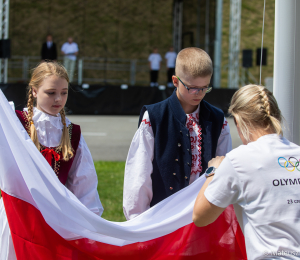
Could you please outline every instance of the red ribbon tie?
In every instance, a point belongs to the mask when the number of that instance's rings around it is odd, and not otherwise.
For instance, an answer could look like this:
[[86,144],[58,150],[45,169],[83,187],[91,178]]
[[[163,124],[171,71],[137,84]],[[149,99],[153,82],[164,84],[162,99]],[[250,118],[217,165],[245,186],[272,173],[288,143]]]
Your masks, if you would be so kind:
[[52,155],[53,157],[54,158],[56,162],[57,161],[60,159],[60,155],[57,153],[52,149],[47,148],[41,151],[42,154],[50,165],[51,167],[52,163]]

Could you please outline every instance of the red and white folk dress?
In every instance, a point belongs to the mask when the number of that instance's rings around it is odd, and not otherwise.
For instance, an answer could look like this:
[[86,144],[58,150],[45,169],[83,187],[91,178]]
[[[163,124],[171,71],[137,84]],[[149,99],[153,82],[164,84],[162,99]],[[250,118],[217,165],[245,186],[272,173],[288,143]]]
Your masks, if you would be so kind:
[[[33,110],[33,121],[36,128],[39,142],[41,146],[41,152],[53,169],[60,181],[89,209],[96,214],[101,216],[103,209],[97,189],[98,181],[92,157],[83,136],[81,135],[80,126],[71,123],[67,117],[66,120],[66,124],[69,130],[71,144],[74,151],[74,156],[68,161],[63,161],[60,147],[59,146],[62,134],[63,126],[60,115],[52,116],[42,112],[35,107]],[[0,260],[14,260],[16,258],[5,211],[2,198],[0,201]],[[28,133],[30,125],[27,118],[27,108],[22,111],[15,111],[20,121]]]

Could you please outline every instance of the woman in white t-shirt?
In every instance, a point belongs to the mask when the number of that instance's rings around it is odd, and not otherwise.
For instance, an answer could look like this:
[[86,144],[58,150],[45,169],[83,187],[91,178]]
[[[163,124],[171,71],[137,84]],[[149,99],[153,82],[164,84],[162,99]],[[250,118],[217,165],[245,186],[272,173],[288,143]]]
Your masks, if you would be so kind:
[[241,227],[244,233],[248,259],[300,259],[300,147],[282,137],[281,121],[282,117],[274,96],[265,87],[254,85],[249,85],[240,89],[234,94],[229,111],[234,117],[239,135],[244,145],[233,150],[224,157],[218,157],[210,161],[206,173],[207,179],[197,197],[194,208],[193,221],[198,226],[205,226],[215,221],[228,205],[233,204]]

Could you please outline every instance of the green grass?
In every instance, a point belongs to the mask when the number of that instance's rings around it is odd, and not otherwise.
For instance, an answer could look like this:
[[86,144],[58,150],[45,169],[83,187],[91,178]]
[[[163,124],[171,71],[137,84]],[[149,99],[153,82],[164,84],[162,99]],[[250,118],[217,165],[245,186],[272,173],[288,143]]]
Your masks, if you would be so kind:
[[103,211],[102,217],[108,220],[113,221],[124,221],[126,220],[124,216],[122,207],[123,193],[124,170],[125,166],[125,162],[95,161],[95,167],[97,172],[98,178],[98,190],[101,202],[104,208],[104,213]]

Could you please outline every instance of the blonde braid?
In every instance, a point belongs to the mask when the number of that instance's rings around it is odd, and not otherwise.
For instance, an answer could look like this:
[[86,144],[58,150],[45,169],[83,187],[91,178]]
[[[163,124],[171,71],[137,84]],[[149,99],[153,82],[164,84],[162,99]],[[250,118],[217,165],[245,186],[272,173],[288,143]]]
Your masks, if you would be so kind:
[[72,146],[70,140],[69,133],[68,129],[66,125],[65,114],[65,112],[64,107],[60,112],[61,118],[63,125],[63,131],[61,139],[60,144],[62,148],[62,152],[63,160],[67,161],[73,157],[73,151]]
[[264,89],[265,88],[262,88],[260,93],[261,99],[263,103],[263,107],[267,115],[270,117],[270,106],[269,99]]
[[282,135],[282,129],[281,124],[282,120],[282,116],[276,100],[272,93],[269,90],[262,86],[254,85],[247,85],[238,90],[233,96],[231,102],[230,106],[228,111],[233,115],[235,119],[244,138],[248,141],[250,141],[251,131],[259,131],[260,129],[268,133],[277,133],[278,135]]
[[39,141],[37,136],[37,132],[32,118],[33,116],[33,108],[34,98],[32,92],[32,87],[30,86],[28,86],[28,100],[27,104],[28,112],[28,119],[30,126],[30,135],[31,139],[37,148],[39,150],[40,150],[40,146]]

